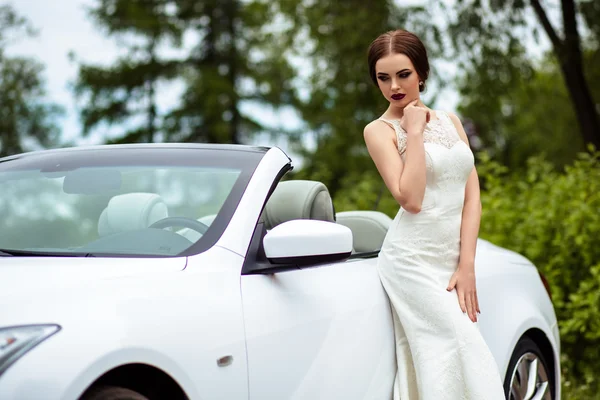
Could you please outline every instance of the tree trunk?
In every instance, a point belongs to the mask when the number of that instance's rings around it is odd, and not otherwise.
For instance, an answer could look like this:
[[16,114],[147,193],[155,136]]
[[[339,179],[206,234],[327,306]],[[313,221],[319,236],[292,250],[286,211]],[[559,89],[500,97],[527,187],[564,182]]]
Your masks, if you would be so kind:
[[155,139],[157,111],[156,103],[155,88],[157,78],[155,74],[156,68],[156,46],[158,40],[156,36],[152,38],[148,48],[148,52],[150,57],[151,73],[146,79],[148,107],[147,110],[147,139],[148,143],[154,143]]
[[583,65],[583,56],[581,48],[581,40],[578,28],[577,17],[577,6],[574,0],[562,0],[561,5],[563,21],[564,35],[564,40],[558,54],[567,87],[569,91],[575,110],[579,126],[583,139],[586,144],[594,144],[596,148],[600,148],[600,122],[595,105],[584,74]]
[[587,83],[584,74],[582,66],[575,63],[566,62],[561,64],[561,68],[570,96],[572,100],[580,131],[584,141],[587,144],[592,144],[598,149],[600,149],[600,121],[597,110]]
[[230,0],[228,7],[223,11],[227,13],[227,30],[230,37],[228,60],[229,71],[228,78],[230,82],[232,90],[230,107],[231,117],[229,128],[229,142],[235,144],[240,144],[239,129],[241,120],[241,116],[239,110],[239,103],[237,93],[238,70],[237,65],[238,60],[237,45],[237,36],[236,23],[238,11],[238,0]]
[[600,119],[583,71],[583,58],[581,48],[581,41],[577,21],[577,8],[575,0],[561,0],[561,6],[564,34],[564,38],[560,38],[557,32],[552,25],[546,13],[539,0],[531,0],[531,4],[540,22],[552,44],[555,55],[558,59],[565,82],[571,98],[578,122],[580,132],[585,143],[594,145],[600,149]]

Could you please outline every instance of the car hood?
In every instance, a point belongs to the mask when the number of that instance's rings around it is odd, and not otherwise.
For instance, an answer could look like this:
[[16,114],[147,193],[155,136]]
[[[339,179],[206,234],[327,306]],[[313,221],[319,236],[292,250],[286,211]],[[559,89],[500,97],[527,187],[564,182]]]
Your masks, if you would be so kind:
[[0,304],[2,298],[17,297],[24,294],[34,292],[60,291],[72,287],[81,287],[97,281],[140,275],[157,274],[183,270],[186,265],[186,257],[174,258],[91,258],[69,257],[0,257]]
[[534,266],[531,261],[524,256],[516,252],[496,245],[484,239],[478,239],[476,257],[481,259],[485,265],[485,263],[490,263],[490,259],[495,263],[501,263],[507,262],[514,265],[515,264],[527,266]]
[[[163,312],[170,312],[169,307],[180,307],[180,311],[190,304],[190,295],[197,299],[203,295],[200,286],[211,285],[215,277],[222,277],[224,273],[232,279],[238,278],[242,257],[228,250],[215,246],[207,251],[192,257],[134,258],[104,258],[0,257],[0,327],[50,323],[59,325],[66,331],[73,329],[95,329],[88,326],[107,324],[113,329],[127,329],[128,324],[141,318],[148,323],[159,323],[160,319],[147,318],[159,309]],[[196,281],[188,277],[196,277]]]

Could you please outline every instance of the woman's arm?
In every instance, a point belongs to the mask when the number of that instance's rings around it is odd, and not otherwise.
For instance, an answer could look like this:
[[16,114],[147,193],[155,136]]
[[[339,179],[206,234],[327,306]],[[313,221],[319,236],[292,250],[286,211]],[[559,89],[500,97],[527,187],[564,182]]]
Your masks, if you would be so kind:
[[[476,245],[479,232],[482,209],[480,198],[480,187],[476,168],[474,167],[467,181],[465,191],[465,197],[462,215],[460,259],[459,265],[464,268],[474,268],[474,262],[476,250]],[[456,115],[448,113],[457,130],[462,140],[469,146],[468,138],[460,121]]]
[[[452,277],[447,290],[457,289],[459,301],[462,311],[467,313],[473,322],[477,322],[477,317],[476,313],[480,312],[476,287],[474,261],[475,257],[477,240],[479,232],[482,208],[480,198],[480,190],[478,176],[474,167],[468,178],[465,190],[465,197],[462,214],[462,219],[460,235],[460,252],[458,269]],[[469,146],[468,138],[460,121],[456,115],[448,113],[461,139]]]
[[399,204],[407,211],[411,213],[420,213],[426,186],[426,174],[425,153],[423,139],[423,133],[426,124],[430,117],[429,112],[426,108],[417,105],[418,100],[414,100],[404,108],[404,116],[401,122],[407,136],[406,153],[406,162],[402,161],[398,149],[393,143],[396,136],[383,121],[373,121],[364,128],[364,138],[368,151],[385,183],[388,189]]
[[367,125],[364,130],[364,138],[368,151],[387,187],[396,201],[407,211],[411,213],[416,213],[420,212],[425,190],[426,178],[425,153],[423,142],[416,134],[407,139],[406,162],[403,161],[394,142],[395,134],[385,122],[376,120]]

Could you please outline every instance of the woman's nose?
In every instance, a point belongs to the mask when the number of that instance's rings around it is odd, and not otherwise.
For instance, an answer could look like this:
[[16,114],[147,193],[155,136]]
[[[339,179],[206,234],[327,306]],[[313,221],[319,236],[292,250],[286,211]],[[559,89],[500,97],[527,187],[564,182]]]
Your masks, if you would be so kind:
[[398,80],[393,78],[392,79],[392,84],[391,86],[392,90],[398,90],[400,89],[400,85]]

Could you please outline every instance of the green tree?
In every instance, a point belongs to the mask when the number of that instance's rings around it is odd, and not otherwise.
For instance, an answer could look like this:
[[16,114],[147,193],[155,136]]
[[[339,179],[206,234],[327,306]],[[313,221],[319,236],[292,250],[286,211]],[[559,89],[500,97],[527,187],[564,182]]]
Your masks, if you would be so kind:
[[[242,143],[255,133],[267,130],[256,119],[241,112],[241,104],[247,100],[270,106],[289,104],[293,98],[290,83],[293,72],[281,58],[277,41],[263,40],[269,36],[260,28],[270,17],[270,6],[268,2],[257,1],[245,2],[234,0],[221,1],[175,0],[98,0],[89,11],[97,24],[122,41],[129,41],[127,52],[115,65],[108,67],[81,64],[75,92],[84,98],[85,105],[82,111],[85,134],[103,123],[120,124],[124,129],[117,142],[170,140],[176,141]],[[184,89],[179,103],[160,114],[157,110],[157,84],[175,82],[183,83]],[[167,58],[164,48],[167,44],[178,49],[184,55]],[[132,121],[141,120],[145,122],[137,125]]]
[[[372,2],[353,0],[343,1],[298,2],[291,0],[279,0],[281,9],[296,29],[288,32],[288,38],[295,43],[293,55],[304,60],[300,67],[311,72],[299,84],[308,93],[297,106],[309,134],[313,138],[314,146],[308,149],[298,148],[305,160],[302,170],[298,172],[297,177],[315,179],[324,182],[334,197],[339,190],[357,185],[376,172],[374,165],[366,151],[363,136],[363,127],[386,111],[387,103],[368,76],[367,49],[370,43],[383,32],[401,27],[414,29],[426,43],[431,56],[435,57],[439,52],[440,32],[427,23],[429,16],[427,9],[421,7],[399,8],[391,2],[381,0]],[[435,98],[426,93],[427,102],[433,103]]]
[[[486,82],[495,82],[495,84],[479,87],[493,103],[495,97],[511,94],[504,89],[512,86],[512,78],[523,76],[527,77],[532,66],[524,50],[533,42],[532,38],[539,38],[541,30],[549,41],[572,106],[583,142],[600,147],[600,119],[596,105],[593,99],[591,83],[586,77],[583,52],[585,45],[597,47],[600,29],[600,8],[597,1],[560,0],[560,28],[555,27],[549,16],[550,7],[544,5],[538,0],[492,0],[488,2],[477,0],[459,0],[445,13],[449,19],[449,35],[456,51],[452,56],[463,61],[463,65],[471,77],[479,73]],[[534,15],[537,23],[532,20]]]
[[43,76],[44,66],[35,60],[27,57],[8,56],[6,50],[13,40],[17,40],[21,37],[34,34],[34,31],[25,19],[19,16],[9,5],[0,6],[0,155],[4,156],[18,153],[36,148],[57,145],[60,138],[60,131],[56,123],[57,118],[63,114],[62,108],[55,104],[46,102],[44,98],[46,94]]
[[168,0],[98,0],[94,6],[89,9],[89,13],[95,23],[99,26],[110,36],[116,37],[127,50],[126,54],[118,58],[114,64],[108,67],[81,63],[75,86],[75,95],[84,101],[81,113],[83,125],[83,134],[86,135],[103,123],[107,125],[121,125],[123,130],[114,142],[154,142],[157,138],[157,134],[162,128],[162,120],[157,111],[157,85],[175,80],[179,66],[179,61],[161,57],[158,52],[161,45],[167,43],[177,47],[181,45],[183,31],[171,9],[172,2]]
[[[552,55],[548,54],[539,64],[533,68],[523,66],[521,70],[513,70],[511,65],[497,66],[504,69],[505,80],[492,79],[485,71],[476,70],[469,73],[459,84],[461,100],[458,111],[474,123],[476,130],[495,160],[511,168],[523,168],[530,156],[542,153],[555,165],[559,167],[569,164],[576,158],[576,154],[585,148],[582,138],[577,131],[577,118],[573,108],[569,106],[569,93],[561,77],[560,68]],[[592,67],[600,62],[600,51],[587,51],[585,58],[587,77],[592,93],[596,98],[600,98],[600,70]],[[489,95],[496,92],[496,96]]]
[[482,192],[483,211],[481,229],[481,236],[496,244],[518,252],[530,259],[547,278],[551,286],[552,300],[557,315],[561,338],[561,370],[563,378],[563,399],[596,399],[600,389],[597,373],[600,369],[600,309],[599,296],[600,290],[600,249],[597,238],[600,225],[598,210],[600,206],[600,153],[596,151],[581,152],[573,162],[561,169],[555,167],[541,156],[530,157],[523,171],[511,171],[484,154],[480,156],[479,172],[485,188]]
[[293,103],[294,97],[291,82],[294,73],[283,54],[285,50],[281,41],[273,32],[269,32],[268,22],[274,18],[276,8],[268,1],[210,0],[203,1],[189,0],[179,2],[180,17],[198,30],[202,37],[193,48],[185,63],[183,75],[186,82],[186,89],[181,104],[167,116],[168,129],[178,140],[238,143],[246,143],[256,132],[269,131],[253,116],[244,115],[240,109],[243,102],[254,102],[266,107],[277,107]]

